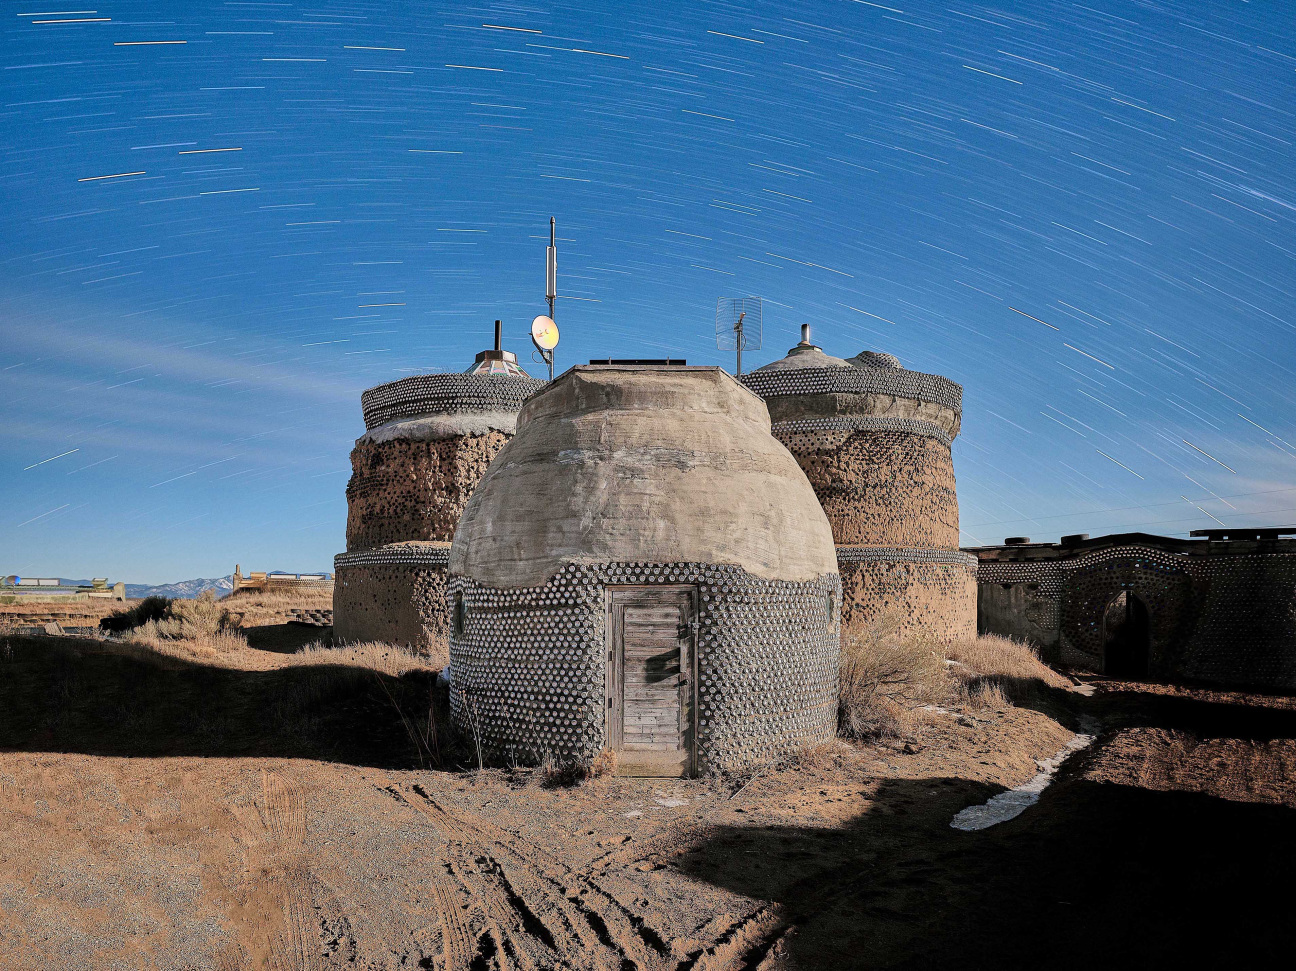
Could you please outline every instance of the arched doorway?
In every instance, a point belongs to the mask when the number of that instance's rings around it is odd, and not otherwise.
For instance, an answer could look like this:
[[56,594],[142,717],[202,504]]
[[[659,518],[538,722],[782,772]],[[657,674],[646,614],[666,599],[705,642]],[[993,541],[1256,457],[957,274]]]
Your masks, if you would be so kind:
[[1135,594],[1123,590],[1106,608],[1103,619],[1103,672],[1116,677],[1145,678],[1148,674],[1150,639],[1149,613],[1145,603]]

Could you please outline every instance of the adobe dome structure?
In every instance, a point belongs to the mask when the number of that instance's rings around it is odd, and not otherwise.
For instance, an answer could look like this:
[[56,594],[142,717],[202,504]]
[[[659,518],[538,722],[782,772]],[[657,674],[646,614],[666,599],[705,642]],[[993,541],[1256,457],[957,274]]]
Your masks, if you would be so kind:
[[465,508],[450,551],[448,593],[451,615],[451,707],[456,722],[494,759],[582,758],[612,747],[624,773],[674,776],[744,764],[834,736],[836,716],[841,590],[831,529],[805,474],[772,434],[766,405],[718,367],[576,366],[527,400],[517,418],[517,434],[502,448]]
[[521,402],[546,382],[530,378],[518,365],[513,354],[501,348],[498,320],[495,349],[479,352],[473,365],[464,373],[416,375],[366,390],[360,398],[366,429],[351,454],[353,474],[348,484],[347,552],[335,556],[334,633],[342,641],[380,640],[410,646],[443,661],[448,622],[445,604],[445,571],[452,537],[466,503],[491,461],[513,434]]
[[951,447],[961,425],[962,387],[944,377],[904,369],[893,355],[866,351],[849,360],[832,357],[810,342],[807,325],[801,342],[783,358],[742,377],[743,383],[767,401],[774,435],[795,456],[811,482],[832,527],[843,586],[843,625],[846,630],[865,628],[885,618],[897,620],[902,630],[919,631],[944,639],[976,635],[976,558],[959,550],[959,520]]

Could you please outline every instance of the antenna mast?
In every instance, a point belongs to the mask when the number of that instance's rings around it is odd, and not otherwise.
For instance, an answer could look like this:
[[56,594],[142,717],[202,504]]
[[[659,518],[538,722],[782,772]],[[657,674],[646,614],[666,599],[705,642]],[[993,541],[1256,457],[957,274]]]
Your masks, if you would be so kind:
[[546,297],[549,307],[549,317],[556,322],[555,306],[556,296],[556,243],[555,232],[556,226],[555,217],[550,218],[550,242],[547,249],[546,272]]
[[558,342],[559,336],[555,321],[556,291],[556,220],[551,216],[550,223],[550,240],[546,255],[546,298],[549,308],[549,317],[536,317],[532,323],[532,340],[542,359],[548,365],[549,381],[553,380],[553,350]]
[[716,338],[718,350],[736,350],[736,376],[742,376],[742,355],[744,350],[758,350],[762,348],[763,327],[762,300],[758,297],[721,299],[717,302],[716,319]]

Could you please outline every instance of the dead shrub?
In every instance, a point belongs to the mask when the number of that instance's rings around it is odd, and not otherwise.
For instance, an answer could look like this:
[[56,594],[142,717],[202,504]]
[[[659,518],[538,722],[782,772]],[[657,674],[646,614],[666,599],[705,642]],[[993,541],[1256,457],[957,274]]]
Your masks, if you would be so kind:
[[618,764],[618,758],[616,752],[609,748],[603,748],[590,763],[589,778],[598,778],[615,775]]
[[236,625],[228,610],[216,599],[214,592],[209,590],[192,600],[180,599],[169,601],[164,615],[150,619],[129,631],[126,640],[155,649],[164,654],[204,656],[223,655],[246,648],[246,639],[236,631]]
[[338,646],[330,646],[320,642],[311,643],[285,658],[285,665],[339,665],[364,668],[383,674],[398,678],[412,671],[436,671],[438,667],[430,663],[424,658],[404,647],[383,642],[355,642]]
[[167,616],[172,601],[164,596],[148,596],[128,609],[115,612],[99,621],[100,629],[111,632],[123,632],[135,629],[150,621],[160,620]]
[[846,738],[863,739],[897,734],[902,726],[904,712],[917,706],[943,700],[949,695],[950,683],[939,644],[922,635],[903,632],[899,618],[886,616],[867,629],[845,633],[842,639],[838,713],[838,733]]
[[1041,661],[1034,647],[1027,643],[996,635],[982,635],[977,637],[958,640],[945,646],[944,656],[966,670],[955,672],[961,676],[976,676],[987,678],[1037,679],[1052,687],[1063,687],[1069,684],[1068,680]]
[[561,758],[548,753],[540,762],[533,777],[538,781],[543,788],[570,788],[598,778],[614,775],[617,765],[617,756],[614,750],[605,748],[593,757]]

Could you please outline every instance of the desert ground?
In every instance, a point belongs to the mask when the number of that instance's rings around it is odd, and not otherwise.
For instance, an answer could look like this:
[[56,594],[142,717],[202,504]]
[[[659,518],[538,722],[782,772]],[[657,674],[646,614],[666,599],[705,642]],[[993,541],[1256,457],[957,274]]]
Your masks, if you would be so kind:
[[[1262,962],[1290,959],[1290,894],[1284,891],[1296,853],[1296,699],[1067,676],[1043,668],[991,679],[970,655],[945,666],[963,672],[962,690],[941,703],[917,699],[890,730],[817,748],[753,772],[688,780],[634,779],[522,767],[481,769],[445,722],[445,691],[428,663],[383,645],[307,646],[322,631],[279,623],[268,609],[243,611],[251,636],[195,644],[10,634],[0,643],[0,966],[13,969],[488,968],[733,969],[888,967],[1077,967]],[[951,828],[955,814],[1029,780],[1081,730],[1097,740],[1068,759],[1037,802],[1016,818],[976,832]]]

